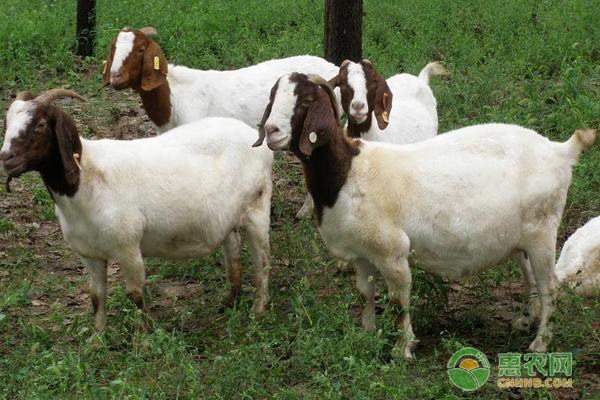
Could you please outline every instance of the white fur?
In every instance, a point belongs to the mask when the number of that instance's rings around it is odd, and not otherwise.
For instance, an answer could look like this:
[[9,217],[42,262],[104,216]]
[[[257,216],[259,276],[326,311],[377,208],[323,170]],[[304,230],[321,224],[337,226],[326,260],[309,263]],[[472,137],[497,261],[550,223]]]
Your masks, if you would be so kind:
[[[458,279],[496,265],[512,255],[528,254],[542,305],[540,314],[531,317],[541,319],[538,335],[529,348],[534,351],[545,351],[549,329],[546,322],[552,310],[551,296],[556,282],[553,270],[556,235],[571,178],[571,168],[581,147],[572,143],[554,143],[528,129],[509,125],[489,124],[464,128],[420,143],[402,146],[380,143],[363,142],[360,155],[354,158],[348,179],[333,207],[324,209],[320,232],[333,255],[344,260],[355,260],[375,266],[382,272],[391,290],[399,293],[399,301],[408,307],[410,277],[407,257],[412,251],[414,264],[427,271],[449,279]],[[411,357],[414,341],[408,340],[403,350],[406,357]],[[404,331],[412,337],[410,319],[403,321]]]
[[251,203],[261,190],[269,191],[272,157],[265,147],[251,148],[257,132],[239,121],[225,118],[209,118],[168,131],[168,135],[129,141],[82,139],[81,180],[79,191],[72,197],[56,196],[58,214],[66,239],[77,253],[92,258],[109,259],[117,249],[124,246],[123,239],[139,247],[143,255],[170,258],[188,258],[204,255],[220,245],[225,235],[247,217]]
[[[528,254],[542,304],[540,319],[539,334],[529,348],[534,351],[545,351],[549,331],[547,320],[552,310],[551,296],[556,282],[553,271],[556,236],[571,178],[571,169],[582,146],[572,141],[565,143],[554,143],[530,130],[512,125],[488,124],[464,128],[420,143],[402,146],[380,143],[363,142],[360,155],[354,158],[351,171],[335,205],[324,210],[320,231],[332,254],[346,260],[362,260],[375,266],[383,273],[389,286],[408,302],[410,292],[405,292],[411,279],[408,269],[408,254],[413,253],[412,262],[423,269],[449,279],[458,279],[498,264],[508,257],[523,253]],[[414,343],[410,339],[404,349],[405,356],[410,357]],[[404,330],[412,336],[410,320],[404,319]]]
[[162,132],[177,126],[210,116],[230,117],[238,119],[255,128],[260,122],[264,110],[269,101],[270,90],[280,76],[287,73],[298,72],[309,74],[318,74],[328,79],[336,75],[338,68],[333,64],[319,57],[305,55],[267,61],[248,67],[230,71],[200,70],[170,64],[167,78],[171,92],[171,119],[167,124],[158,128]]
[[589,296],[598,295],[600,292],[600,216],[592,219],[582,227],[579,228],[565,243],[563,247],[558,261],[556,265],[556,274],[559,281],[564,284],[567,284],[573,287],[577,293]]
[[[591,131],[578,131],[565,143],[553,142],[531,130],[514,125],[487,124],[463,128],[422,142],[406,145],[361,141],[359,154],[353,158],[350,170],[333,206],[324,206],[319,230],[329,250],[335,257],[356,264],[358,288],[367,301],[363,317],[363,326],[370,330],[374,325],[374,287],[370,276],[375,269],[381,272],[389,288],[390,299],[404,307],[399,329],[404,333],[395,349],[410,359],[415,343],[409,312],[411,276],[408,261],[427,271],[449,279],[458,279],[496,265],[514,255],[526,275],[525,280],[536,287],[541,307],[530,307],[540,313],[531,317],[540,320],[538,334],[529,347],[531,351],[544,352],[551,332],[547,322],[553,310],[552,298],[557,281],[554,272],[556,237],[571,179],[571,169],[582,150],[593,143],[596,134]],[[287,150],[284,146],[270,146],[275,150]],[[272,113],[267,123],[277,117]],[[286,94],[278,91],[275,97]],[[291,137],[292,131],[283,132]],[[308,177],[313,182],[317,177]]]
[[[364,71],[360,63],[350,62],[347,67],[348,71],[348,84],[353,90],[353,97],[349,108],[350,116],[358,123],[362,123],[367,117],[367,83]],[[362,108],[356,109],[357,108],[352,106],[358,103],[362,104]]]
[[133,48],[135,34],[129,30],[125,32],[120,32],[117,37],[115,45],[115,52],[110,72],[111,72],[111,75],[118,73],[122,66],[124,61],[130,54]]
[[[95,314],[95,328],[101,330],[105,327],[106,264],[109,259],[120,262],[126,285],[126,292],[138,305],[143,297],[144,273],[143,257],[150,256],[171,259],[185,259],[205,255],[223,244],[226,264],[233,286],[231,295],[236,296],[240,288],[240,241],[238,228],[245,227],[256,270],[256,299],[253,310],[259,314],[265,311],[268,299],[270,201],[272,192],[271,172],[273,156],[266,146],[253,148],[256,130],[237,120],[228,118],[208,118],[177,128],[161,136],[130,141],[81,139],[80,176],[78,189],[72,197],[51,192],[56,204],[55,209],[66,241],[80,257],[90,272],[92,299],[98,310]],[[14,102],[8,112],[8,124],[16,133],[24,127],[23,110],[28,108],[21,102]]]
[[12,140],[19,136],[20,132],[29,124],[32,117],[32,113],[35,108],[35,104],[30,102],[19,100],[15,100],[8,111],[6,117],[7,125],[3,144],[0,153],[0,159],[10,152]]
[[291,131],[291,122],[294,106],[296,104],[297,96],[294,92],[296,85],[291,84],[289,79],[280,79],[278,82],[278,90],[285,95],[275,97],[272,107],[272,113],[275,117],[270,119],[270,124],[265,124],[265,128],[268,130],[269,125],[277,126],[280,130],[280,132],[275,132],[271,134],[267,135],[267,143],[272,146],[288,146],[290,138],[285,132]]

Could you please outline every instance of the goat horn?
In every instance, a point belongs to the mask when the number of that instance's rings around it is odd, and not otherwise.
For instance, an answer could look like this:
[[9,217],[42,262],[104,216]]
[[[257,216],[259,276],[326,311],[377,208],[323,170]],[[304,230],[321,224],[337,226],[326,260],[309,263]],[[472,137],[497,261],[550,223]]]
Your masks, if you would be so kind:
[[330,86],[329,82],[319,75],[315,74],[307,74],[307,78],[312,82],[318,85],[325,85],[330,87]]
[[28,91],[22,91],[17,93],[16,100],[21,100],[25,101],[33,99],[35,97]]
[[336,120],[340,121],[339,120],[340,111],[338,109],[336,97],[334,91],[334,87],[332,87],[332,84],[319,75],[313,74],[307,74],[307,78],[312,82],[318,85],[323,87],[329,97],[334,113]]
[[145,35],[145,36],[150,37],[158,35],[157,29],[151,26],[145,26],[147,27],[140,28],[139,31]]
[[86,99],[75,92],[61,88],[51,89],[44,92],[38,95],[34,100],[39,102],[43,104],[48,104],[52,101],[57,98],[66,97],[70,97],[78,99],[82,101],[86,101]]

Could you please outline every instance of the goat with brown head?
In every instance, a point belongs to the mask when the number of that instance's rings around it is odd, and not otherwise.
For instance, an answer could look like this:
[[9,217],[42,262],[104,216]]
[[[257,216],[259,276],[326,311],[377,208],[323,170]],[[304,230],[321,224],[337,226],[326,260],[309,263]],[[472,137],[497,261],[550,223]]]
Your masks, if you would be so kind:
[[346,60],[340,66],[339,74],[330,81],[331,86],[340,86],[342,106],[349,119],[349,125],[357,125],[363,129],[349,129],[350,132],[364,132],[370,128],[372,115],[374,113],[379,129],[383,130],[388,126],[392,105],[393,95],[385,80],[377,71],[369,60],[364,59],[358,63]]
[[7,175],[7,191],[11,179],[16,178],[29,171],[39,171],[45,184],[52,192],[62,195],[72,196],[76,192],[79,183],[80,169],[79,163],[82,147],[75,123],[61,109],[51,104],[52,100],[61,97],[72,97],[82,100],[86,100],[76,93],[65,89],[52,89],[41,94],[35,98],[29,93],[20,93],[9,108],[6,117],[6,129],[4,142],[0,151],[0,157]]
[[152,38],[158,32],[150,26],[134,31],[129,28],[123,28],[114,39],[103,67],[103,80],[104,86],[110,85],[117,90],[129,88],[146,91],[154,90],[165,83],[168,70],[167,62],[161,48]]
[[282,76],[272,89],[270,99],[259,127],[259,139],[253,146],[260,146],[265,139],[269,148],[275,151],[282,150],[291,150],[303,163],[306,182],[315,204],[319,221],[324,206],[332,206],[335,202],[339,191],[345,182],[352,158],[359,153],[358,143],[347,138],[339,123],[335,94],[327,82],[319,76],[294,73]]
[[332,134],[339,126],[335,95],[326,81],[319,76],[294,73],[280,78],[272,89],[269,103],[266,108],[259,129],[260,138],[254,145],[260,146],[266,137],[269,148],[273,150],[280,150],[289,149],[301,158],[311,156],[313,150],[324,145],[329,141]]

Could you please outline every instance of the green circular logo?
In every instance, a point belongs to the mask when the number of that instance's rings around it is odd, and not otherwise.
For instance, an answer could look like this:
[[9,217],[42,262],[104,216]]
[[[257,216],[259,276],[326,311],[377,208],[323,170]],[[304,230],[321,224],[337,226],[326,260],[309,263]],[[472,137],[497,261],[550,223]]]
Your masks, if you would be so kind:
[[456,352],[450,359],[447,365],[450,381],[457,387],[466,391],[472,391],[481,387],[487,380],[490,374],[490,368],[489,361],[483,352],[471,347],[466,347]]

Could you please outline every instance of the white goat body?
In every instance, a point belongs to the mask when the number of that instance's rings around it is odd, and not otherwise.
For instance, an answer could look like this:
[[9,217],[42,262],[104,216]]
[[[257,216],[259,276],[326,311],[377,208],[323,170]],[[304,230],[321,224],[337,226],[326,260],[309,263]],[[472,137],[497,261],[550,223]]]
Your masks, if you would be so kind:
[[[333,208],[325,208],[321,229],[328,244],[338,257],[351,258],[360,256],[351,248],[364,248],[354,238],[370,237],[374,240],[386,242],[385,237],[400,235],[395,231],[400,227],[410,240],[410,249],[416,251],[416,259],[421,268],[448,278],[457,279],[499,262],[516,250],[526,248],[528,244],[524,237],[526,232],[535,231],[542,215],[550,222],[558,225],[571,176],[571,167],[575,162],[580,150],[579,142],[573,139],[566,143],[555,143],[528,129],[512,125],[486,124],[459,129],[426,141],[410,145],[396,146],[384,143],[362,142],[360,154],[354,158],[347,182]],[[527,209],[536,210],[532,215]]]
[[[365,279],[375,267],[381,271],[393,296],[399,295],[399,303],[406,308],[409,300],[410,273],[408,269],[408,256],[413,253],[412,263],[429,272],[451,279],[458,279],[498,264],[510,256],[525,254],[522,269],[531,268],[541,301],[541,315],[530,316],[541,320],[538,335],[529,348],[533,351],[545,351],[549,329],[546,322],[552,310],[552,295],[556,282],[553,268],[557,229],[560,222],[571,177],[571,169],[581,150],[592,143],[595,136],[587,131],[579,131],[566,143],[552,142],[533,131],[516,126],[497,124],[487,124],[460,129],[423,142],[400,146],[385,143],[363,142],[358,155],[353,158],[347,181],[333,206],[324,208],[320,230],[329,250],[338,258],[356,262],[359,289],[370,298],[372,291]],[[409,339],[404,350],[405,357],[412,357],[412,349],[415,344],[407,310],[402,324]],[[372,326],[375,317],[368,313],[362,317],[366,326]]]
[[173,130],[166,135],[129,141],[103,140],[82,140],[81,179],[79,190],[73,197],[56,196],[56,209],[66,240],[78,254],[95,259],[107,259],[126,246],[138,247],[143,255],[171,258],[188,258],[206,254],[221,244],[228,233],[248,218],[252,204],[262,193],[269,194],[272,156],[266,148],[250,149],[256,131],[236,120],[221,118],[208,118]]
[[320,57],[305,55],[267,61],[251,66],[235,70],[226,71],[210,70],[201,70],[169,64],[169,71],[167,78],[170,89],[171,113],[171,119],[166,125],[159,127],[159,131],[163,132],[177,126],[192,122],[202,118],[212,116],[229,117],[241,120],[252,127],[256,127],[260,121],[264,109],[269,100],[269,92],[274,83],[281,75],[295,71],[300,71],[307,74],[317,74],[331,78],[337,73],[338,68]]
[[587,296],[592,296],[600,294],[600,216],[592,219],[570,236],[563,246],[555,271],[558,279],[563,285],[568,285],[574,288],[576,293]]

